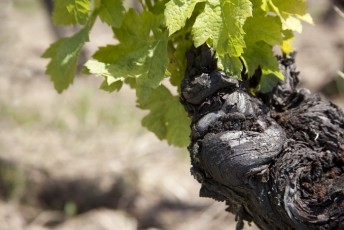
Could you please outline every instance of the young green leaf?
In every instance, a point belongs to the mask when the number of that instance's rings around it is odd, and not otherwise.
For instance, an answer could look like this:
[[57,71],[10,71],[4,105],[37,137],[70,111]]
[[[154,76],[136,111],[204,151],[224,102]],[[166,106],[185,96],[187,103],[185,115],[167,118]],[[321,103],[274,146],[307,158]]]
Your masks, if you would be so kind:
[[129,78],[136,78],[138,84],[148,86],[152,88],[156,88],[164,77],[166,66],[168,61],[167,56],[167,31],[160,30],[159,27],[162,23],[160,16],[156,16],[148,12],[144,12],[138,15],[137,13],[131,10],[125,14],[122,26],[114,29],[115,36],[122,42],[118,45],[113,45],[101,48],[97,51],[93,57],[103,64],[104,69],[99,69],[98,66],[91,65],[95,62],[87,63],[86,66],[90,72],[102,76],[106,78],[123,80]]
[[108,64],[101,62],[93,60],[89,60],[85,65],[85,73],[89,74],[93,74],[98,76],[105,77],[105,78],[100,87],[102,89],[109,92],[118,91],[122,87],[124,79],[123,77],[115,78],[108,68]]
[[232,57],[228,55],[224,55],[222,56],[218,56],[218,67],[231,76],[235,76],[237,79],[241,79],[241,74],[243,69],[243,65],[239,57]]
[[114,28],[113,31],[116,37],[121,43],[130,44],[136,44],[141,41],[146,42],[152,38],[151,34],[155,35],[162,31],[160,27],[164,24],[164,19],[163,15],[156,15],[148,11],[144,11],[139,14],[132,9],[125,13],[122,24],[120,28]]
[[123,84],[124,83],[120,81],[116,81],[110,84],[105,80],[104,80],[99,88],[103,90],[112,93],[110,92],[118,91],[122,88]]
[[272,47],[264,42],[258,42],[256,43],[251,44],[245,49],[245,53],[243,55],[243,59],[245,60],[245,64],[248,76],[251,77],[255,72],[258,67],[260,67],[270,71],[277,74],[277,77],[283,80],[283,75],[281,74],[277,60],[272,51]]
[[271,91],[278,83],[281,79],[282,81],[284,77],[280,71],[281,70],[277,70],[273,71],[269,69],[262,68],[262,75],[258,85],[255,90],[262,93],[267,93]]
[[262,9],[263,9],[267,12],[274,12],[280,19],[282,23],[282,29],[285,30],[289,30],[296,31],[300,33],[302,32],[302,26],[300,20],[303,20],[309,23],[313,23],[311,17],[307,14],[306,9],[306,0],[293,0],[289,1],[281,0],[262,0]]
[[200,2],[204,2],[205,0],[174,0],[170,0],[166,5],[165,12],[164,12],[166,20],[166,24],[169,30],[170,35],[181,29],[181,28],[185,26],[186,22],[187,19],[190,18],[194,10],[196,4]]
[[55,3],[53,13],[53,20],[55,25],[65,25],[86,24],[89,15],[91,4],[90,0],[55,0]]
[[273,5],[278,8],[278,9],[280,12],[284,12],[289,14],[298,15],[302,15],[306,14],[306,0],[287,0],[289,1],[281,0],[268,0],[269,2],[269,4]]
[[167,67],[167,71],[169,72],[171,84],[179,89],[181,85],[182,80],[184,77],[187,65],[186,58],[185,53],[186,55],[187,50],[191,47],[192,43],[190,40],[185,39],[185,40],[180,41],[180,43],[175,45],[177,46],[175,48],[172,43],[170,41],[168,54],[169,56],[169,61]]
[[247,17],[252,16],[252,3],[248,0],[210,0],[212,1],[207,1],[203,12],[198,15],[192,29],[193,38],[196,47],[201,45],[206,42],[212,46],[220,56],[227,54],[233,57],[239,57],[243,52],[245,46],[243,26]]
[[123,19],[124,11],[125,10],[123,6],[122,0],[101,0],[101,4],[99,10],[99,16],[102,21],[113,27],[119,27],[121,24]]
[[[142,119],[142,125],[152,132],[156,134],[159,139],[166,139],[168,143],[176,146],[185,147],[189,143],[190,127],[190,120],[187,115],[187,114],[179,101],[179,97],[172,95],[167,88],[162,85],[155,89],[149,90],[149,93],[145,92],[146,95],[144,97],[138,96],[139,108],[146,109],[150,110],[149,114]],[[146,89],[142,88],[138,90],[138,94],[142,93]]]
[[90,73],[103,76],[105,79],[101,87],[108,91],[117,90],[121,83],[130,81],[130,86],[136,89],[138,105],[140,108],[150,110],[149,114],[143,119],[142,124],[157,135],[161,139],[167,139],[168,143],[180,146],[184,146],[188,143],[189,127],[188,119],[185,111],[179,102],[178,97],[174,97],[166,88],[160,84],[165,75],[165,72],[168,61],[167,51],[168,31],[160,28],[162,22],[161,17],[145,11],[139,14],[133,11],[129,11],[125,14],[121,27],[113,29],[116,36],[121,43],[117,45],[113,45],[101,48],[92,56],[98,61],[90,61],[86,63],[86,67]]
[[[101,47],[93,56],[95,60],[86,63],[87,73],[97,75],[105,78],[100,88],[110,92],[119,90],[123,84],[127,84],[136,90],[138,107],[149,110],[149,114],[143,119],[142,124],[157,135],[161,139],[167,139],[168,143],[183,146],[187,145],[189,132],[189,120],[177,97],[172,95],[166,87],[160,84],[165,76],[169,76],[172,85],[179,87],[186,71],[186,51],[193,45],[197,47],[205,43],[209,45],[215,52],[218,63],[218,67],[227,73],[240,79],[243,71],[250,77],[256,76],[257,68],[261,70],[260,80],[255,90],[264,93],[269,92],[283,76],[279,68],[277,60],[273,55],[272,48],[278,44],[285,53],[293,52],[290,43],[293,39],[293,31],[302,31],[300,20],[312,22],[305,10],[305,0],[153,0],[141,1],[143,10],[139,13],[132,9],[125,12],[121,0],[94,0],[93,23],[97,15],[104,22],[111,26],[118,44]],[[66,88],[73,80],[78,56],[84,43],[88,41],[89,25],[72,37],[62,39],[51,45],[43,56],[51,59],[46,72],[51,75],[56,89],[60,92]],[[54,15],[55,22],[62,25],[77,24],[85,24],[90,17],[90,0],[56,0]]]
[[245,43],[249,43],[251,44],[259,41],[263,41],[271,46],[279,44],[282,44],[283,39],[282,32],[282,26],[280,21],[278,17],[270,16],[265,13],[260,7],[255,7],[253,11],[253,17],[248,17],[243,28],[245,32]]
[[50,75],[55,87],[58,92],[61,92],[69,86],[73,81],[75,75],[78,58],[80,53],[83,46],[89,39],[89,27],[86,27],[73,36],[67,38],[63,38],[52,44],[45,52],[42,57],[47,58],[51,58],[46,70],[46,74]]
[[[94,57],[99,61],[97,65],[94,65],[95,61],[88,61],[85,66],[86,66],[90,73],[105,77],[110,85],[113,79],[123,81],[128,78],[133,78],[137,79],[138,83],[142,85],[148,85],[153,88],[157,87],[164,77],[167,60],[167,33],[161,35],[160,40],[153,41],[145,43],[139,43],[134,46],[128,46],[124,43],[114,46],[107,46],[96,53]],[[110,53],[115,54],[110,57],[107,55]]]

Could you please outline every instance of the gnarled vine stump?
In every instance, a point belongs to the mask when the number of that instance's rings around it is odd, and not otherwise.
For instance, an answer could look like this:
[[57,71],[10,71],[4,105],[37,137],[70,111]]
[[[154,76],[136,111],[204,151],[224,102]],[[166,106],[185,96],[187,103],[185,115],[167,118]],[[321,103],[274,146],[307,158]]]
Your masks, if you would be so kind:
[[237,215],[238,229],[242,228],[244,220],[255,222],[261,229],[344,229],[344,113],[332,103],[322,101],[318,96],[312,95],[306,90],[297,88],[298,74],[295,70],[293,56],[279,58],[280,67],[286,78],[270,94],[251,95],[249,88],[251,83],[247,80],[239,81],[216,69],[216,61],[212,52],[206,45],[188,52],[188,68],[182,84],[182,95],[181,100],[192,119],[191,143],[189,147],[192,166],[191,171],[193,175],[202,185],[199,195],[213,198],[219,201],[226,201],[229,211]]

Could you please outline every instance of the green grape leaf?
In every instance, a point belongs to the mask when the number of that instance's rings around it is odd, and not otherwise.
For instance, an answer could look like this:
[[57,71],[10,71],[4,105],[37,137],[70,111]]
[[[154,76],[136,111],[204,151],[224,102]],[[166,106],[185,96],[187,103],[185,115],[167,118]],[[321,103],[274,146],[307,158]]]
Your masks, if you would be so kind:
[[281,0],[269,0],[270,4],[272,4],[279,9],[280,12],[283,12],[295,15],[302,15],[306,14],[306,0],[287,0],[289,1]]
[[110,92],[118,91],[122,88],[123,84],[124,83],[120,81],[116,81],[111,84],[108,84],[107,80],[104,80],[99,88],[103,90],[112,93]]
[[281,72],[282,71],[277,70],[273,71],[268,69],[262,68],[262,73],[261,78],[258,85],[255,90],[262,93],[267,93],[271,91],[279,82],[281,79],[282,81],[284,77]]
[[86,68],[88,68],[90,73],[93,73],[109,79],[115,79],[123,81],[128,78],[135,78],[139,85],[146,85],[152,88],[157,88],[165,75],[165,71],[168,60],[167,53],[167,48],[168,34],[166,30],[160,30],[161,20],[161,16],[156,16],[149,12],[142,12],[139,16],[135,11],[131,10],[125,14],[122,25],[118,28],[114,28],[114,32],[116,36],[121,43],[117,45],[112,45],[100,48],[93,56],[96,60],[103,63],[100,69],[98,67],[102,64],[92,65],[96,62],[92,62],[86,64]]
[[240,60],[240,58],[236,57],[230,57],[229,55],[226,55],[222,56],[218,56],[218,67],[228,74],[232,76],[234,76],[238,79],[241,79],[241,73],[243,69],[243,66]]
[[302,26],[300,20],[302,20],[312,24],[312,18],[307,14],[306,9],[306,0],[292,0],[288,1],[282,0],[262,0],[262,9],[268,12],[274,12],[280,19],[282,23],[282,30],[291,30],[296,31],[300,33],[302,32]]
[[[148,90],[150,93],[145,92],[145,97],[138,96],[139,107],[146,110],[150,110],[149,114],[143,118],[142,125],[152,132],[156,134],[159,139],[166,139],[168,143],[174,145],[178,146],[183,147],[187,146],[189,142],[190,128],[190,120],[187,115],[183,107],[179,101],[179,96],[173,96],[165,86],[161,85],[155,89]],[[147,90],[144,88],[137,89],[139,95],[140,94]]]
[[143,85],[147,85],[152,88],[159,86],[165,75],[165,72],[168,61],[167,54],[167,43],[168,39],[167,38],[168,32],[167,34],[167,30],[159,39],[153,42],[148,43],[148,51],[145,56],[142,67],[139,65],[137,66],[141,73],[140,74],[137,79],[138,84]]
[[[148,85],[153,88],[157,87],[164,77],[167,61],[167,33],[161,35],[162,36],[160,40],[144,43],[140,43],[135,46],[128,47],[124,43],[114,46],[107,46],[98,51],[94,56],[99,62],[92,61],[88,61],[85,66],[90,73],[105,77],[109,84],[118,80],[123,81],[127,78],[135,78],[140,85]],[[115,54],[111,56],[107,56],[110,54]],[[103,56],[102,54],[107,54]],[[97,65],[93,64],[97,63]]]
[[282,81],[284,78],[279,68],[278,62],[276,58],[273,54],[271,46],[263,42],[256,42],[258,43],[251,44],[245,49],[245,53],[243,55],[244,62],[246,67],[247,73],[249,77],[253,76],[253,75],[258,67],[260,67],[275,74],[277,78],[278,76]]
[[257,7],[253,9],[253,17],[247,18],[247,19],[243,28],[245,32],[245,43],[254,43],[259,41],[263,41],[268,44],[274,46],[272,45],[282,44],[283,39],[282,32],[282,26],[280,20],[276,17],[267,15],[261,8]]
[[56,90],[61,93],[65,89],[72,83],[75,75],[78,58],[83,46],[89,39],[89,27],[86,27],[73,36],[67,38],[63,38],[52,44],[45,52],[42,56],[44,58],[51,58],[46,70],[46,74],[50,75],[53,82]]
[[91,4],[90,0],[55,0],[55,3],[53,13],[53,20],[55,25],[65,25],[86,24],[89,15]]
[[120,28],[114,28],[113,31],[116,37],[121,43],[130,44],[141,42],[146,42],[151,39],[151,34],[153,31],[154,35],[159,35],[161,31],[160,28],[164,21],[163,15],[155,15],[151,12],[145,11],[139,14],[132,9],[130,9],[124,16],[122,24]]
[[84,72],[87,74],[93,74],[99,76],[103,76],[111,78],[112,76],[107,67],[107,64],[105,63],[94,60],[90,60],[83,66],[85,67]]
[[125,10],[123,6],[122,0],[101,0],[101,4],[99,10],[99,16],[102,21],[113,27],[120,27],[121,24],[123,19],[124,11]]
[[[167,139],[168,143],[179,146],[186,146],[189,142],[190,126],[190,119],[179,101],[179,97],[172,94],[162,83],[165,76],[169,76],[171,84],[179,88],[187,67],[185,53],[193,44],[197,47],[205,43],[214,49],[218,63],[218,67],[230,75],[240,79],[243,71],[250,77],[257,77],[261,71],[259,82],[254,91],[266,93],[272,90],[283,77],[272,51],[273,46],[279,45],[284,53],[292,52],[291,42],[293,38],[293,31],[300,32],[302,28],[301,21],[311,22],[311,18],[306,12],[305,0],[157,0],[141,1],[143,10],[138,12],[132,9],[125,11],[122,0],[56,0],[53,16],[54,22],[59,25],[86,24],[86,27],[72,37],[64,38],[51,45],[42,56],[46,58],[51,58],[46,71],[50,76],[58,92],[63,92],[73,81],[78,57],[84,44],[88,41],[90,27],[87,21],[94,21],[97,16],[105,23],[111,26],[116,40],[116,45],[110,45],[100,48],[93,56],[94,60],[88,61],[85,66],[86,73],[99,76],[104,79],[100,88],[109,92],[118,91],[125,83],[136,90],[138,107],[148,111],[148,115],[143,118],[142,124],[157,135],[158,139]],[[91,5],[94,10],[90,15]]]
[[169,0],[155,0],[154,3],[154,4],[150,9],[150,11],[156,15],[164,14],[164,13],[166,6],[167,2],[171,1]]
[[196,4],[200,2],[204,2],[205,0],[170,0],[166,5],[166,7],[164,13],[166,20],[166,24],[169,30],[170,35],[181,29],[181,28],[185,26],[187,19],[190,18],[194,10]]
[[192,43],[190,40],[183,40],[178,44],[176,48],[173,47],[173,44],[169,43],[169,49],[168,53],[169,57],[169,61],[167,67],[167,69],[170,75],[170,81],[173,86],[177,86],[179,91],[181,84],[182,80],[184,77],[187,65],[186,57],[185,53],[186,54],[187,50],[191,47]]
[[94,60],[90,60],[84,65],[83,72],[83,73],[88,74],[93,74],[97,76],[104,77],[105,77],[100,87],[103,90],[109,92],[119,91],[123,85],[124,78],[114,78],[111,74],[107,68],[108,64]]
[[206,42],[215,49],[220,56],[227,54],[233,57],[238,57],[242,54],[245,47],[243,26],[247,17],[252,16],[252,3],[248,0],[210,0],[212,1],[207,1],[203,12],[200,13],[196,19],[192,29],[193,38],[196,48]]
[[[93,54],[93,58],[101,62],[108,63],[115,62],[122,56],[126,54],[127,50],[121,49],[118,48],[118,45],[108,45],[104,47],[99,47],[97,51]],[[130,51],[131,49],[126,48]]]
[[284,30],[282,31],[283,39],[286,40],[293,39],[294,37],[293,31],[289,30]]
[[137,95],[138,106],[143,109],[150,110],[149,114],[142,120],[142,124],[157,135],[161,139],[167,139],[168,143],[179,146],[186,146],[188,142],[189,128],[189,120],[177,96],[173,96],[161,83],[164,77],[168,59],[167,47],[168,41],[168,31],[160,28],[163,21],[161,16],[146,12],[139,14],[133,11],[129,11],[125,14],[121,27],[112,29],[120,42],[118,45],[112,45],[100,48],[93,56],[97,61],[88,61],[85,65],[89,73],[95,74],[104,77],[105,79],[101,87],[108,91],[116,90],[122,85],[116,85],[124,82],[136,89]]
[[93,74],[99,76],[104,77],[105,79],[102,84],[100,88],[105,90],[106,91],[112,91],[116,90],[122,86],[122,81],[124,81],[124,77],[119,77],[115,78],[111,72],[111,68],[109,68],[109,64],[108,64],[94,60],[90,60],[84,65],[85,67],[85,73],[89,74]]

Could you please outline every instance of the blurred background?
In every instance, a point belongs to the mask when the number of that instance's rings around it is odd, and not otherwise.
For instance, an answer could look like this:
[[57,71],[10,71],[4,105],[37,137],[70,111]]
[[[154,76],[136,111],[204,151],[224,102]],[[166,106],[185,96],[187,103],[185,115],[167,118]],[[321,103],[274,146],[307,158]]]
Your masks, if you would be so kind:
[[[189,230],[198,229],[235,229],[234,216],[225,212],[225,205],[207,198],[199,198],[198,193],[200,186],[192,177],[189,171],[190,165],[187,150],[169,146],[141,127],[140,122],[145,112],[135,108],[135,95],[128,87],[117,93],[109,94],[98,89],[101,82],[97,77],[80,75],[66,92],[58,95],[44,72],[48,61],[40,57],[44,51],[59,35],[71,33],[52,27],[48,12],[40,0],[0,0],[0,230],[44,230],[48,229],[65,230],[84,229],[88,230],[175,229]],[[296,35],[295,46],[298,52],[296,60],[303,86],[343,107],[344,81],[341,75],[344,68],[344,20],[335,10],[331,1],[309,0],[309,9],[315,21],[315,26],[304,25],[304,33]],[[98,21],[91,35],[91,43],[87,45],[83,55],[87,58],[91,56],[97,46],[114,42],[109,28]],[[335,1],[339,8],[343,6],[343,1]],[[137,5],[137,1],[131,2],[127,1],[127,5]],[[245,229],[258,229],[246,224]]]

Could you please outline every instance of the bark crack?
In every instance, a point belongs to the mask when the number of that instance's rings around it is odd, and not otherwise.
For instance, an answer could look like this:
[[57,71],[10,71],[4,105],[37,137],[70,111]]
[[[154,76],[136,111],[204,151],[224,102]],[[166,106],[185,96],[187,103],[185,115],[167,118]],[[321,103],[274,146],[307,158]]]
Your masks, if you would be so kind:
[[258,94],[254,96],[250,92],[250,80],[239,81],[216,69],[216,63],[213,52],[205,45],[198,48],[193,48],[187,53],[188,67],[182,85],[182,95],[181,100],[192,119],[191,143],[189,147],[192,165],[191,172],[202,185],[200,195],[213,198],[220,201],[226,201],[229,211],[237,215],[238,229],[243,228],[243,220],[254,221],[261,229],[344,229],[344,112],[332,103],[322,101],[319,96],[311,95],[308,90],[298,88],[298,73],[295,68],[293,56],[278,57],[280,67],[286,78],[270,94]]

